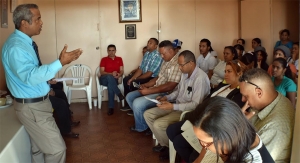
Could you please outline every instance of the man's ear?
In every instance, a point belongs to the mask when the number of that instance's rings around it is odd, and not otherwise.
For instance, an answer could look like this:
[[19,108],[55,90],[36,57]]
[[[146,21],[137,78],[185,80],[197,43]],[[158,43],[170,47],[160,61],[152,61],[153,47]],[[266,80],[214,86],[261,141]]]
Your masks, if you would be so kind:
[[256,87],[255,91],[259,98],[262,98],[263,92],[261,89],[257,88]]
[[22,20],[21,23],[21,27],[25,27],[26,28],[29,24],[26,20]]

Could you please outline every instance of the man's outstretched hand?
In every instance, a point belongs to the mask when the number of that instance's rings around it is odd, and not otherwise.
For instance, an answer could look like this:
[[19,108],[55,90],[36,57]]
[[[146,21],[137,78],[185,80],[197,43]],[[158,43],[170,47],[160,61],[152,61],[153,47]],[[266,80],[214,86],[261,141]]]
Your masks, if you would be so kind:
[[59,59],[62,65],[63,66],[72,62],[73,61],[77,60],[79,58],[83,51],[80,48],[72,51],[70,52],[65,52],[67,51],[67,47],[68,47],[66,44],[60,54]]

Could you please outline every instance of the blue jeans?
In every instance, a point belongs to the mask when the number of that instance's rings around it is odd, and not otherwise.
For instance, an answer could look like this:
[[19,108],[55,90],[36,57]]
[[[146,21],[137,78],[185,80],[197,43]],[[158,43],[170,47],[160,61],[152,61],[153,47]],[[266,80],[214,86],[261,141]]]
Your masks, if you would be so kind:
[[101,75],[99,79],[100,79],[100,84],[106,86],[107,86],[108,94],[109,108],[114,108],[114,100],[115,94],[117,95],[121,93],[118,87],[118,79],[115,78],[111,75]]
[[[127,102],[131,109],[133,110],[135,122],[135,130],[139,131],[140,132],[145,131],[148,127],[143,115],[146,110],[156,106],[156,103],[153,102],[148,100],[137,90],[135,91],[133,91],[127,94],[126,99]],[[148,97],[152,99],[154,99],[161,94],[157,93],[157,94],[153,94],[145,95]]]

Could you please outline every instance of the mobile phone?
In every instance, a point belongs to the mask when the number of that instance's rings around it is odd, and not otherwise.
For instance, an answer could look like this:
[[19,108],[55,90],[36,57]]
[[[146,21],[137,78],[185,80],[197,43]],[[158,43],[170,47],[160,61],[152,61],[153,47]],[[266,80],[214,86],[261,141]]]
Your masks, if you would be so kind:
[[140,87],[140,85],[135,82],[133,82],[133,86],[139,89]]

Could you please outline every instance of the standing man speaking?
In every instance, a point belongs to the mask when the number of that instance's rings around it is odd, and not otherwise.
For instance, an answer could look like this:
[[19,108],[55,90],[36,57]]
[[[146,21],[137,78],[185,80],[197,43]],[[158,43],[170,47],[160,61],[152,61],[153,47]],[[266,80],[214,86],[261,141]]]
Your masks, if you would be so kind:
[[7,86],[12,94],[15,98],[14,108],[18,118],[24,126],[30,137],[32,149],[32,162],[48,162],[63,163],[66,159],[66,146],[52,115],[52,106],[49,100],[48,95],[50,88],[47,81],[53,78],[58,71],[65,65],[79,58],[82,53],[82,49],[77,49],[70,52],[66,52],[67,48],[66,44],[58,59],[49,64],[41,64],[37,46],[31,37],[40,34],[43,23],[41,19],[41,15],[37,5],[33,4],[22,4],[15,9],[13,15],[13,21],[15,25],[15,30],[9,37],[4,44],[2,50],[2,61],[5,72]]

